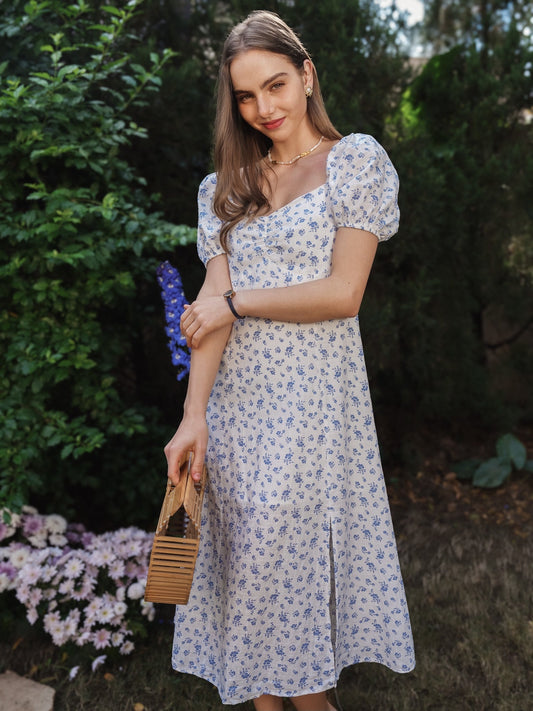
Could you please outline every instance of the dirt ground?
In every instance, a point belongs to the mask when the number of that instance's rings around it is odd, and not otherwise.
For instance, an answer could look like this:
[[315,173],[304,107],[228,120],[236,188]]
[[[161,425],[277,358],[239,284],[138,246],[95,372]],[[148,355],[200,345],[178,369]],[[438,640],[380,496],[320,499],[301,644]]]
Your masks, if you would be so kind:
[[[443,439],[435,449],[435,454],[427,457],[416,474],[411,476],[389,477],[388,493],[395,521],[400,521],[412,507],[416,505],[435,515],[438,519],[450,522],[463,520],[509,527],[517,536],[525,538],[533,534],[533,474],[516,472],[500,487],[493,489],[474,487],[469,481],[459,480],[453,471],[453,462],[472,457],[488,458],[494,455],[492,442],[488,445],[479,444],[475,451],[452,440]],[[522,430],[518,436],[526,446],[529,460],[533,458],[533,430]]]

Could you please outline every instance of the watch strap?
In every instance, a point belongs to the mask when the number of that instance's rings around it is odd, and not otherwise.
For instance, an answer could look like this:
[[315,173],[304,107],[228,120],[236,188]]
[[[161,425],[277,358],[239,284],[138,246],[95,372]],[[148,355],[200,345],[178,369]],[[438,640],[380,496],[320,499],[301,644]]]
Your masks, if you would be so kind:
[[235,292],[233,289],[229,289],[231,290],[226,291],[223,295],[227,302],[230,309],[234,316],[238,319],[243,319],[244,317],[239,314],[238,313],[235,308],[232,301],[232,297],[235,296]]

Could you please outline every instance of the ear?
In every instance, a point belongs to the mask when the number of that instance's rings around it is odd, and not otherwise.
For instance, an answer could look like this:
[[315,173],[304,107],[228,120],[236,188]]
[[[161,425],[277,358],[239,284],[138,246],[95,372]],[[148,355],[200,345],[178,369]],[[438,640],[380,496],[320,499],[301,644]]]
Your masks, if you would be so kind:
[[314,66],[310,59],[306,59],[303,64],[302,71],[302,75],[304,82],[304,86],[309,86],[313,87],[313,72]]

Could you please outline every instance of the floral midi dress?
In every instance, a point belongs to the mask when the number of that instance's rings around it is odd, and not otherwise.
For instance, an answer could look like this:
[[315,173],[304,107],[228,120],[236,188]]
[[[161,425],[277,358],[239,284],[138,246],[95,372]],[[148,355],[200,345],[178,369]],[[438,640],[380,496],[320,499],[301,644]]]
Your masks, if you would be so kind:
[[[410,623],[382,471],[357,317],[309,323],[291,323],[251,317],[234,322],[208,404],[209,443],[206,461],[210,478],[204,502],[200,547],[189,604],[176,608],[172,664],[176,670],[195,674],[215,684],[224,704],[236,704],[267,693],[289,697],[333,688],[343,668],[359,662],[378,662],[398,672],[409,672],[415,665]],[[327,182],[272,213],[239,223],[229,235],[229,267],[234,290],[288,286],[328,276],[336,230],[343,226],[372,231],[381,241],[390,238],[398,229],[397,174],[384,149],[369,135],[351,134],[334,145],[327,158]],[[203,180],[199,192],[198,252],[204,263],[223,252],[218,236],[221,224],[211,207],[217,177],[213,174]]]

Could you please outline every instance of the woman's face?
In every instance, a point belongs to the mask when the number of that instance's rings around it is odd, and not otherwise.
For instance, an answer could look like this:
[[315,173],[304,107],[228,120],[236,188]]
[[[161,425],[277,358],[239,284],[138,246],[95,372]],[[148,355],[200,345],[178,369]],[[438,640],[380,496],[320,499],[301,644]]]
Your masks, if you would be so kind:
[[267,136],[275,142],[297,137],[298,131],[308,126],[307,101],[304,88],[312,86],[312,63],[306,59],[302,70],[298,70],[286,56],[262,50],[248,50],[239,54],[230,64],[230,71],[234,95],[242,118],[252,127]]

